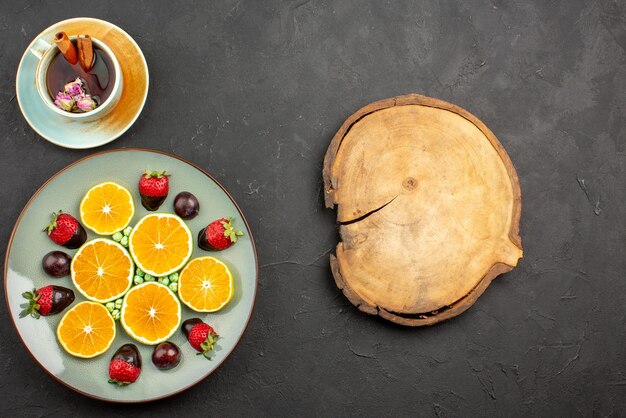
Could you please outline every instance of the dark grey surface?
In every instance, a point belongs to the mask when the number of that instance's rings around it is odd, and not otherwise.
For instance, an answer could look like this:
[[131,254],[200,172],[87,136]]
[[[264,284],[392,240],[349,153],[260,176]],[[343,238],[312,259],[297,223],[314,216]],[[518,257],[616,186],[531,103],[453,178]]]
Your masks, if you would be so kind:
[[[147,147],[175,153],[204,167],[229,189],[246,214],[256,238],[261,267],[257,305],[249,328],[237,350],[213,376],[184,394],[148,405],[118,406],[93,401],[72,392],[43,373],[22,347],[2,302],[0,326],[0,407],[2,416],[206,416],[210,415],[527,416],[626,416],[626,280],[624,208],[626,204],[626,5],[622,0],[509,2],[505,1],[254,1],[143,2],[3,1],[0,7],[0,124],[3,134],[0,239],[3,253],[14,222],[30,195],[58,169],[92,152],[61,149],[39,138],[23,120],[14,96],[15,71],[24,48],[42,29],[57,21],[74,16],[93,16],[114,22],[134,36],[147,57],[151,80],[148,102],[139,120],[122,138],[102,148]],[[337,242],[333,211],[323,209],[321,177],[322,156],[334,132],[350,114],[370,101],[415,91],[458,104],[482,119],[500,139],[518,170],[523,198],[521,233],[525,254],[518,268],[496,280],[472,308],[457,319],[427,329],[406,329],[357,312],[334,286],[328,266],[328,254]]]

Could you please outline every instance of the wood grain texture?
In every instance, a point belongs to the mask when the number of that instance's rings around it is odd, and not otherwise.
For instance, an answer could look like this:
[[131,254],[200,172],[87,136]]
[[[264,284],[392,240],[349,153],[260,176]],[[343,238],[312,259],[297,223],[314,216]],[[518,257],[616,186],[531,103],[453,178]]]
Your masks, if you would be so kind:
[[364,107],[348,118],[334,137],[326,153],[323,171],[326,207],[336,207],[341,239],[331,260],[331,268],[337,285],[351,302],[361,310],[403,325],[430,325],[457,315],[471,306],[496,276],[512,269],[522,255],[519,227],[521,196],[517,176],[508,155],[491,131],[469,112],[443,101],[419,95],[406,95],[373,103]]

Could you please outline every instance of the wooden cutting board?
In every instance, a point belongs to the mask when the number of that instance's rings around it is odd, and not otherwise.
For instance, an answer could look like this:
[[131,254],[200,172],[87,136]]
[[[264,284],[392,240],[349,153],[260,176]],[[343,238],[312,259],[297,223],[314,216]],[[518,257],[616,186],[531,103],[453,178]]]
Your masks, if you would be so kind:
[[336,207],[341,239],[336,248],[336,256],[331,255],[331,268],[337,285],[348,299],[362,311],[404,325],[415,326],[430,325],[460,314],[472,305],[496,276],[512,269],[522,255],[519,227],[521,196],[517,175],[507,153],[492,132],[472,114],[450,103],[419,95],[405,95],[376,102],[362,108],[346,120],[334,137],[325,156],[323,172],[326,207]]

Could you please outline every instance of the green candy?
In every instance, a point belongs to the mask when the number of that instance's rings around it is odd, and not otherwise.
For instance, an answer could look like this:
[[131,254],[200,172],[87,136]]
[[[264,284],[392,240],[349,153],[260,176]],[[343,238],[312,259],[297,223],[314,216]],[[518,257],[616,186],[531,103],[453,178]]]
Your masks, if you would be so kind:
[[120,306],[121,307],[123,303],[123,299],[122,298],[115,300],[115,305],[118,310]]
[[110,312],[113,312],[115,308],[115,303],[113,302],[109,302],[105,304],[106,309]]
[[171,291],[176,292],[177,292],[178,286],[178,285],[175,281],[174,283],[170,283],[168,287]]
[[144,277],[145,273],[139,268],[137,268],[135,274],[140,277]]
[[116,309],[112,311],[112,316],[114,320],[119,320],[120,318],[120,310],[118,309]]
[[120,232],[115,232],[117,233],[113,234],[112,239],[116,242],[121,242],[119,241],[123,238],[123,234]]
[[144,276],[144,280],[147,281],[155,281],[155,278],[153,276],[146,273]]
[[170,284],[170,280],[166,277],[162,277],[164,278],[161,278],[159,282],[164,285],[167,286]]
[[169,276],[169,281],[173,283],[177,283],[179,278],[179,274],[178,273],[174,273]]
[[127,247],[128,247],[128,238],[129,237],[125,236],[124,237],[123,236],[119,242],[122,246]]
[[125,236],[129,236],[132,230],[132,227],[129,226],[123,230],[123,235]]
[[144,278],[139,276],[135,276],[134,279],[134,283],[138,285],[144,282]]

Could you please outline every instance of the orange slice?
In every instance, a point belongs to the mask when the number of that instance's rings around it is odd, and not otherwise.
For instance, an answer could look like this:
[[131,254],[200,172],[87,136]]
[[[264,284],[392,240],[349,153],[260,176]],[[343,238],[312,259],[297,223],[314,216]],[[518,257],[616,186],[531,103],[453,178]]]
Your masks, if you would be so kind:
[[180,275],[178,285],[178,292],[180,300],[191,309],[198,312],[214,312],[220,310],[232,299],[234,292],[233,277],[228,267],[221,261],[213,257],[207,256],[193,259],[185,266]]
[[62,347],[70,354],[77,357],[86,358],[90,358],[95,357],[105,352],[111,345],[116,335],[115,321],[104,306],[98,303],[90,302],[85,301],[77,304],[65,313],[60,322],[57,328],[57,338]]
[[134,203],[131,194],[125,187],[113,182],[105,182],[92,187],[85,195],[80,204],[80,214],[83,225],[100,235],[111,235],[126,228],[129,224],[134,215],[135,211]]
[[125,297],[121,311],[120,321],[123,327],[131,337],[144,344],[153,345],[164,341],[171,337],[177,329],[181,320],[181,305],[174,293],[165,286],[157,282],[146,282],[131,289]]
[[126,249],[119,244],[111,240],[103,238],[97,238],[82,245],[71,260],[71,278],[78,291],[90,300],[103,303],[114,300],[124,295],[131,286],[134,274],[134,266],[131,258]]
[[150,275],[159,277],[171,274],[181,269],[192,254],[193,248],[193,242],[191,232],[183,220],[176,215],[164,213],[157,213],[144,216],[136,225],[129,236],[129,250],[139,268]]

